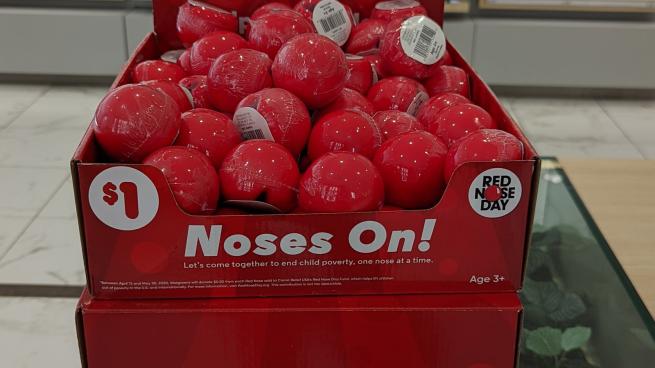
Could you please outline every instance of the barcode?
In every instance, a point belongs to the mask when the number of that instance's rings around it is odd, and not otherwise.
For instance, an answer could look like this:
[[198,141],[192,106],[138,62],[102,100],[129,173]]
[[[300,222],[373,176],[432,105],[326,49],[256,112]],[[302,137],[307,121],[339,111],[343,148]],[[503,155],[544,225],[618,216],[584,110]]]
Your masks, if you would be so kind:
[[256,130],[244,131],[242,133],[242,137],[244,140],[255,139],[265,139],[265,137],[261,129],[254,129]]
[[436,34],[436,30],[433,29],[426,25],[424,25],[419,36],[419,39],[413,51],[416,54],[423,58],[427,58],[430,46]]
[[341,11],[339,11],[327,17],[320,20],[321,25],[324,33],[328,32],[346,23],[346,19]]

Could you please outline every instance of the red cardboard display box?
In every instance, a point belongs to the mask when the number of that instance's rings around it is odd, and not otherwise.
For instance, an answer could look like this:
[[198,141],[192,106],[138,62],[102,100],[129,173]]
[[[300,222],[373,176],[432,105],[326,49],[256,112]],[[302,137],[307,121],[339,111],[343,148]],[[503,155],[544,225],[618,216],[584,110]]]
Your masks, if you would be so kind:
[[[532,146],[489,88],[454,48],[447,44],[454,63],[470,75],[471,100],[487,110],[503,129],[518,137],[525,146],[525,160],[505,162],[473,162],[462,165],[453,175],[440,202],[433,208],[425,210],[322,214],[191,216],[180,210],[162,173],[156,168],[145,165],[108,163],[97,145],[92,128],[87,131],[71,162],[82,244],[90,292],[97,298],[189,298],[196,297],[460,292],[515,291],[520,288],[536,193],[539,159]],[[154,0],[155,32],[147,36],[118,76],[113,86],[129,83],[130,72],[139,61],[158,58],[162,52],[179,47],[175,29],[175,18],[180,0]],[[126,182],[133,190],[118,193],[118,200],[108,205],[104,199],[106,185],[119,186]],[[443,23],[443,2],[423,0],[423,4],[438,23]],[[485,189],[492,184],[512,195],[494,203],[485,199]],[[231,8],[244,17],[251,10]],[[251,2],[237,1],[229,3],[245,6]]]
[[506,368],[515,366],[516,346],[520,324],[521,308],[517,296],[509,293],[482,294],[378,296],[259,298],[233,298],[186,300],[98,300],[85,293],[78,304],[77,324],[83,367],[96,368],[115,368],[148,367],[167,368],[220,366],[225,367],[391,367]]

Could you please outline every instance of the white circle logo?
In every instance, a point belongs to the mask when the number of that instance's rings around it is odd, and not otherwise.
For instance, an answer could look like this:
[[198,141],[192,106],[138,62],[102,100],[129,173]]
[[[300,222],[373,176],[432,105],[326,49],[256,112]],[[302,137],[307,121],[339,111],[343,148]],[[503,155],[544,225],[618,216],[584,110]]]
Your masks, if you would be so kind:
[[122,166],[116,166],[103,171],[93,179],[88,192],[90,207],[98,219],[108,226],[120,230],[129,231],[139,229],[150,223],[157,213],[159,202],[157,190],[151,180],[140,171],[133,168]]
[[481,216],[489,218],[498,218],[506,215],[512,212],[521,200],[522,188],[520,180],[512,171],[502,168],[492,168],[481,173],[473,180],[469,189],[468,196],[471,207],[475,212]]

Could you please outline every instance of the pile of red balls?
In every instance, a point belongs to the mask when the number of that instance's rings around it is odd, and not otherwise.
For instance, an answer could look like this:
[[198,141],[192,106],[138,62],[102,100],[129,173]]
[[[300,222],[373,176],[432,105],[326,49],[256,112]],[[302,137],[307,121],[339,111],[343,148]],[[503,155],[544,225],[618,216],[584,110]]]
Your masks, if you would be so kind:
[[424,209],[436,205],[456,167],[464,162],[515,160],[523,159],[523,143],[500,129],[490,114],[470,101],[468,73],[452,64],[441,28],[425,15],[427,10],[413,0],[378,2],[372,10],[357,10],[368,17],[357,23],[349,6],[336,0],[306,0],[266,4],[255,11],[247,22],[244,37],[237,33],[236,15],[205,3],[190,0],[179,8],[177,32],[186,49],[166,52],[161,59],[141,62],[132,70],[132,83],[110,91],[99,105],[93,126],[96,139],[110,161],[150,164],[162,170],[181,208],[191,214],[227,213],[226,207],[237,205],[252,208],[267,207],[285,213],[372,211],[387,209]]

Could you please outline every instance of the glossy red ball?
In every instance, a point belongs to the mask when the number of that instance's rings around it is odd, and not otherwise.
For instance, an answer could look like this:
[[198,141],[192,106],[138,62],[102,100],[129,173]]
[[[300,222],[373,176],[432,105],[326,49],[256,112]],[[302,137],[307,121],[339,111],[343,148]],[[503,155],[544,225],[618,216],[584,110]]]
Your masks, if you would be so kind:
[[215,61],[210,70],[208,76],[209,100],[212,105],[221,111],[232,114],[239,102],[245,97],[250,94],[272,86],[271,71],[271,61],[266,54],[259,51],[248,49],[238,49],[224,54]]
[[[427,78],[434,74],[437,69],[440,65],[440,60],[445,50],[445,39],[442,31],[438,24],[437,24],[429,18],[424,16],[418,16],[407,19],[403,18],[395,18],[389,22],[383,35],[380,41],[380,48],[379,53],[385,70],[394,75],[403,76],[419,80]],[[432,42],[423,50],[416,51],[418,44],[415,45],[409,42],[403,40],[409,38],[405,35],[420,32],[428,23],[435,35],[432,38],[438,46],[431,47]],[[435,50],[433,53],[427,50]]]
[[371,158],[380,145],[382,140],[378,127],[370,116],[357,110],[337,110],[324,116],[316,123],[311,132],[307,149],[307,154],[310,160],[314,161],[327,152],[346,151],[358,153],[366,157]]
[[234,116],[234,120],[244,135],[251,134],[253,139],[262,134],[265,139],[271,138],[288,149],[295,157],[299,157],[307,142],[311,128],[311,122],[309,112],[301,100],[290,92],[279,88],[269,88],[249,95],[240,102]]
[[419,109],[416,115],[416,117],[423,126],[428,126],[431,120],[435,119],[439,112],[448,107],[461,104],[470,103],[472,102],[464,96],[454,93],[446,93],[434,96],[427,100]]
[[347,53],[346,58],[348,66],[348,73],[346,78],[345,87],[352,89],[362,94],[366,95],[372,85],[377,82],[377,74],[374,68],[368,60],[361,56],[348,54]]
[[281,46],[295,36],[306,33],[314,33],[314,26],[303,16],[298,12],[291,10],[279,10],[264,14],[255,19],[251,19],[248,35],[248,40],[253,48],[266,53],[273,60]]
[[383,111],[380,111],[374,114],[373,118],[382,135],[383,141],[385,141],[404,133],[415,131],[424,130],[423,125],[413,116],[404,112],[396,110],[387,110]]
[[524,150],[523,143],[511,134],[497,129],[482,129],[473,132],[462,138],[449,148],[444,169],[444,174],[447,181],[450,178],[457,167],[466,162],[481,161],[494,161],[499,162],[523,159]]
[[420,107],[428,98],[425,88],[418,82],[412,79],[400,76],[396,76],[383,79],[372,86],[368,93],[367,97],[374,105],[376,111],[391,110],[397,110],[407,112],[412,115],[416,114]]
[[429,208],[436,204],[443,193],[445,186],[443,174],[447,151],[446,145],[428,132],[416,131],[399,135],[385,142],[376,153],[373,162],[380,172],[383,178],[385,186],[385,202],[405,209],[412,209]]
[[214,167],[207,157],[198,151],[190,148],[173,146],[161,148],[144,159],[143,164],[154,166],[162,171],[172,191],[178,206],[189,214],[198,215],[210,215],[216,210],[219,198],[219,178]]
[[239,144],[242,140],[240,134],[229,117],[221,113],[208,109],[200,108],[188,111],[182,114],[182,124],[175,145],[184,146],[195,149],[204,154],[208,157],[216,169],[219,169],[227,153]]
[[384,186],[382,178],[376,167],[365,157],[359,154],[348,152],[332,152],[321,156],[318,160],[314,161],[302,176],[299,189],[299,206],[302,212],[350,212],[379,210],[384,205]]
[[179,84],[171,81],[153,81],[155,80],[143,82],[142,84],[148,86],[157,90],[167,95],[173,99],[177,103],[178,107],[181,112],[187,111],[193,108],[193,104],[192,97],[190,91]]
[[147,60],[136,65],[132,72],[132,80],[135,82],[141,82],[153,80],[171,81],[176,83],[187,75],[182,68],[177,64],[161,60]]
[[175,101],[162,92],[147,86],[130,84],[122,86],[110,91],[100,103],[96,111],[93,127],[95,137],[102,149],[111,159],[121,162],[139,163],[152,152],[162,147],[172,144],[178,133],[181,122],[179,108]]
[[417,15],[427,15],[427,11],[419,2],[411,0],[405,1],[392,0],[390,1],[383,1],[376,4],[371,12],[371,19],[379,19],[389,21],[396,18],[405,19]]
[[326,106],[335,100],[339,95],[344,86],[348,69],[344,52],[336,44],[326,37],[311,33],[307,33],[296,36],[283,45],[278,52],[272,66],[272,75],[275,86],[289,91],[300,98],[308,107],[314,109]]
[[299,176],[298,168],[295,160],[288,150],[281,145],[267,140],[248,140],[240,144],[228,154],[220,170],[220,177],[223,196],[225,200],[236,200],[259,201],[267,203],[277,208],[283,212],[289,212],[296,206]]
[[291,10],[292,8],[288,5],[284,3],[276,2],[272,2],[263,5],[255,10],[250,17],[250,21],[255,20],[264,15],[279,10]]
[[236,16],[230,12],[205,2],[190,0],[179,7],[176,23],[178,37],[186,47],[190,47],[195,41],[213,32],[222,31],[238,32],[238,20]]
[[496,128],[497,126],[491,115],[479,106],[468,103],[469,104],[459,104],[448,107],[442,110],[431,119],[427,120],[426,130],[438,137],[450,147],[456,141],[473,131],[486,128],[491,129]]
[[375,112],[375,109],[372,103],[360,93],[354,90],[348,88],[344,88],[337,99],[327,106],[316,112],[314,119],[316,121],[326,114],[334,111],[347,109],[358,110],[365,113],[371,117]]
[[371,52],[378,49],[380,40],[385,31],[388,21],[380,19],[365,19],[354,27],[351,33],[350,38],[345,46],[346,53],[355,54]]
[[425,87],[430,96],[436,96],[445,93],[456,93],[468,98],[470,97],[468,74],[462,69],[454,66],[443,65],[438,67],[430,78],[425,81]]
[[193,45],[190,49],[190,66],[192,74],[207,75],[214,61],[222,55],[228,52],[249,47],[248,42],[236,33],[225,31],[218,31],[205,36],[193,43]]

